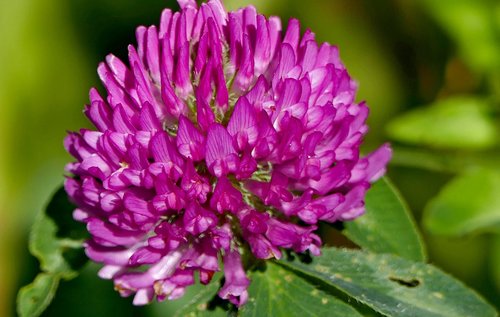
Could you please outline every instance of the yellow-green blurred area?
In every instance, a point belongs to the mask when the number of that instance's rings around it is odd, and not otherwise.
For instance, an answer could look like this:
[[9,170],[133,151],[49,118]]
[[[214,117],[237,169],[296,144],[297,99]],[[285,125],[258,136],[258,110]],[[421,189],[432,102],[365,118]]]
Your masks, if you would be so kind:
[[[230,10],[250,3],[267,15],[279,15],[285,23],[291,17],[299,18],[304,29],[311,28],[319,40],[336,44],[350,73],[360,85],[358,100],[367,100],[371,108],[370,132],[366,140],[367,150],[391,139],[396,152],[388,173],[403,193],[422,228],[430,254],[430,261],[471,286],[498,307],[500,300],[500,174],[499,122],[500,78],[500,2],[493,0],[314,0],[310,1],[290,0],[226,0],[225,4]],[[82,114],[90,86],[99,86],[96,72],[97,64],[110,52],[125,58],[127,45],[134,42],[135,26],[157,24],[163,7],[177,7],[174,0],[5,0],[0,5],[0,316],[15,315],[15,295],[19,287],[31,281],[36,274],[38,263],[27,251],[28,233],[36,215],[63,180],[64,164],[70,160],[61,143],[67,131],[90,126]],[[62,283],[57,298],[43,316],[169,316],[176,304],[156,304],[146,308],[131,308],[131,299],[122,299],[113,291],[112,282],[99,280],[90,264],[79,279]]]

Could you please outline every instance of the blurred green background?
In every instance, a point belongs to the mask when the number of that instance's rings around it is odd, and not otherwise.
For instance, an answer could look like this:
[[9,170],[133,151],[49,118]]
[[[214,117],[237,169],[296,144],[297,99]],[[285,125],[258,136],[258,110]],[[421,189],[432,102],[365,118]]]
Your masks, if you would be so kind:
[[[408,201],[427,241],[431,262],[464,281],[496,305],[500,306],[500,148],[499,143],[500,89],[500,2],[493,0],[334,0],[301,1],[297,0],[225,0],[226,7],[232,9],[251,3],[266,15],[280,15],[285,23],[291,16],[300,18],[303,28],[312,28],[319,41],[328,41],[339,46],[342,58],[351,74],[360,83],[359,100],[367,100],[371,107],[370,131],[366,144],[367,151],[389,139],[396,151],[388,173]],[[0,316],[15,316],[15,294],[19,287],[30,282],[37,272],[38,263],[27,251],[28,232],[35,216],[45,204],[51,193],[63,182],[63,165],[70,159],[61,145],[66,131],[90,126],[82,114],[89,87],[98,85],[96,66],[110,52],[125,58],[127,44],[134,43],[135,26],[158,23],[162,8],[177,6],[173,0],[18,0],[0,2],[0,176]],[[131,308],[130,299],[122,299],[113,291],[111,282],[99,280],[95,274],[96,266],[88,265],[81,277],[62,284],[55,301],[44,316],[107,316],[114,313],[123,316],[168,316],[178,303],[156,304],[146,308]]]

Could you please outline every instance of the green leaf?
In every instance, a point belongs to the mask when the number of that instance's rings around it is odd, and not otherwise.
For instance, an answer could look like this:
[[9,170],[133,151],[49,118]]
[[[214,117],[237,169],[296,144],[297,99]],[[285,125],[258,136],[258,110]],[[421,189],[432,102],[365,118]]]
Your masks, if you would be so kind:
[[389,254],[376,254],[355,250],[346,250],[331,248],[323,249],[323,255],[314,259],[312,264],[305,264],[298,261],[279,261],[283,266],[287,267],[334,287],[358,301],[387,316],[462,317],[479,316],[484,317],[497,316],[494,308],[460,282],[431,265],[418,262],[414,262]]
[[429,106],[420,107],[405,114],[390,122],[387,127],[388,135],[393,139],[398,141],[416,145],[423,145],[433,147],[449,149],[484,149],[493,147],[497,142],[498,133],[494,122],[487,114],[488,104],[486,101],[476,98],[470,97],[456,97],[439,101]]
[[211,307],[210,303],[212,299],[216,296],[220,286],[218,278],[207,285],[200,285],[199,292],[193,295],[189,301],[181,308],[176,311],[174,317],[211,317],[226,316],[226,313],[219,307]]
[[37,219],[32,229],[29,248],[31,253],[40,261],[40,267],[42,271],[48,272],[53,274],[60,273],[64,277],[69,279],[75,277],[75,273],[63,255],[63,250],[66,246],[72,247],[73,242],[69,240],[60,240],[54,237],[57,228],[53,220],[48,217],[44,214],[40,214]]
[[395,165],[428,170],[448,174],[455,174],[463,172],[463,170],[480,166],[486,168],[497,168],[500,160],[500,153],[499,149],[494,149],[486,151],[472,151],[463,152],[459,155],[454,151],[439,151],[411,146],[401,146],[393,145],[393,157],[391,160],[391,165]]
[[[78,228],[76,221],[67,222],[64,218],[71,217],[74,206],[70,204],[63,188],[60,188],[55,194],[48,205],[46,211],[39,214],[31,230],[29,246],[30,251],[40,262],[41,270],[50,273],[59,274],[66,279],[71,279],[77,275],[77,269],[81,267],[85,262],[82,246],[83,239],[72,239],[68,237],[72,235],[76,236],[78,230],[70,228]],[[67,224],[58,227],[55,220],[61,224]],[[54,218],[49,217],[51,214]],[[59,232],[63,233],[62,237]]]
[[345,222],[346,229],[343,233],[354,242],[363,248],[378,253],[392,253],[412,260],[425,261],[426,255],[423,243],[409,209],[400,194],[387,178],[383,178],[373,185],[366,195],[366,214],[353,221]]
[[39,214],[31,230],[29,245],[30,252],[39,260],[41,272],[32,283],[22,288],[18,294],[18,313],[22,316],[39,316],[50,303],[55,295],[60,279],[68,280],[77,276],[79,270],[87,261],[82,248],[84,230],[74,220],[70,219],[74,206],[69,202],[64,189],[60,188],[53,196],[45,211]]
[[59,276],[45,273],[40,273],[31,284],[27,285],[20,289],[17,301],[17,308],[19,315],[23,317],[27,316],[32,317],[39,316],[48,307],[54,296],[60,280]]
[[423,221],[425,228],[434,234],[459,236],[483,230],[500,231],[500,171],[491,169],[477,169],[465,173],[456,177],[444,187],[437,197],[430,201],[425,210]]
[[250,276],[252,282],[249,288],[249,299],[247,304],[240,309],[239,316],[243,317],[268,316],[286,317],[299,316],[337,316],[341,317],[356,316],[362,316],[356,310],[330,294],[323,291],[307,281],[290,271],[288,271],[276,264],[268,262],[265,272],[255,271]]

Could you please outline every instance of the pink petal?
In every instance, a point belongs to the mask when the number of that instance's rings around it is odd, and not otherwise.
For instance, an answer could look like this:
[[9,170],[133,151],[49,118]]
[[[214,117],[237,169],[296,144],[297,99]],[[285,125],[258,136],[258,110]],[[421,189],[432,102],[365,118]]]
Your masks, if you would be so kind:
[[206,162],[209,169],[212,174],[218,177],[225,175],[231,172],[235,172],[238,168],[238,158],[237,153],[232,144],[232,140],[231,136],[221,124],[212,124],[208,131],[206,147]]
[[236,104],[232,115],[227,127],[227,130],[231,136],[235,139],[238,150],[243,150],[247,145],[254,146],[257,140],[258,136],[258,127],[254,109],[253,108],[245,97],[241,97]]
[[182,155],[186,158],[190,158],[194,161],[198,161],[204,158],[205,154],[205,140],[204,136],[200,133],[190,120],[183,116],[179,116],[179,122],[176,141],[179,152]]
[[221,298],[230,300],[230,301],[238,306],[244,305],[248,298],[248,294],[247,289],[251,281],[247,278],[241,262],[241,257],[239,253],[235,251],[232,251],[227,253],[224,257],[224,267],[225,283],[218,293]]

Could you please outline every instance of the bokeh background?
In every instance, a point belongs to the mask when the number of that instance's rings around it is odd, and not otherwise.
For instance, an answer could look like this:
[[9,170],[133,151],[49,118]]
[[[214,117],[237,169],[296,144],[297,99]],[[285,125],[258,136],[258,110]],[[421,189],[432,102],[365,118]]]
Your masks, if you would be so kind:
[[[251,3],[267,15],[280,15],[285,23],[291,17],[300,18],[303,28],[312,28],[319,41],[328,41],[339,46],[342,58],[351,74],[360,83],[359,100],[367,100],[371,107],[370,132],[365,144],[368,150],[390,139],[396,152],[388,173],[406,198],[421,228],[427,243],[431,262],[459,278],[494,304],[500,307],[500,150],[499,146],[500,86],[500,2],[493,0],[272,0],[225,0],[226,7],[232,9]],[[0,316],[15,316],[15,295],[19,287],[30,282],[37,273],[38,262],[27,251],[28,233],[36,215],[63,180],[63,166],[70,159],[61,145],[66,131],[90,126],[81,113],[91,86],[98,86],[96,66],[110,52],[126,59],[126,44],[133,43],[135,26],[156,24],[164,6],[177,7],[174,0],[17,0],[0,1]],[[62,283],[56,299],[44,316],[168,316],[179,303],[156,304],[145,308],[131,308],[130,299],[122,299],[113,291],[111,282],[99,280],[95,274],[96,267],[88,264],[82,275],[74,280]]]

